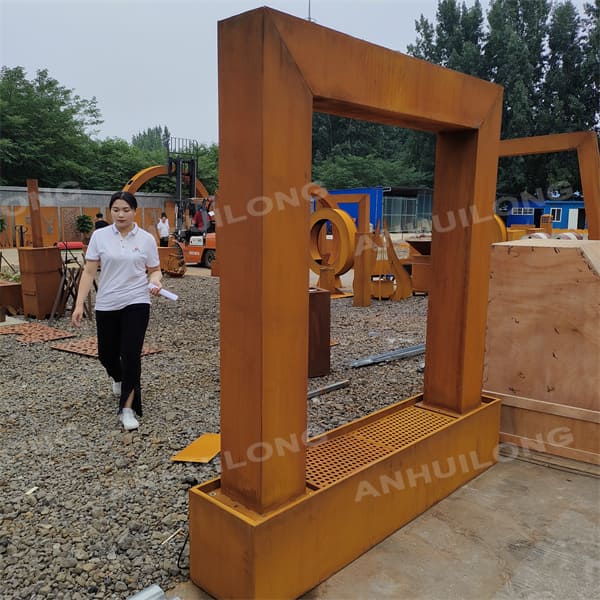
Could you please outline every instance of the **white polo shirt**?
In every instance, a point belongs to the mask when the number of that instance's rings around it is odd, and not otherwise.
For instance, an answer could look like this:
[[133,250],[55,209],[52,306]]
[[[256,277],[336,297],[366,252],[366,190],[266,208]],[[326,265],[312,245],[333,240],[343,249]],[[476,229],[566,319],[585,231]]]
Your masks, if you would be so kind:
[[163,222],[161,218],[156,225],[159,236],[160,237],[169,237],[170,232],[170,228],[168,220],[168,219],[164,221]]
[[154,268],[160,264],[156,242],[154,236],[134,224],[133,228],[124,239],[114,224],[94,231],[85,255],[87,260],[100,261],[101,270],[98,280],[95,309],[103,311],[118,310],[132,304],[146,303],[150,305],[150,298],[146,268]]

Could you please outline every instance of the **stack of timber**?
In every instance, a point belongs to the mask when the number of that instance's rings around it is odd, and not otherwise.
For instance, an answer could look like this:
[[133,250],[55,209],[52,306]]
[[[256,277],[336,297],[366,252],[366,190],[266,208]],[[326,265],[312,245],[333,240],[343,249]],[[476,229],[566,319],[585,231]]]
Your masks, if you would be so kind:
[[528,239],[494,244],[491,252],[490,279],[484,386],[486,393],[502,399],[500,439],[530,449],[594,464],[600,463],[600,240],[583,240]]

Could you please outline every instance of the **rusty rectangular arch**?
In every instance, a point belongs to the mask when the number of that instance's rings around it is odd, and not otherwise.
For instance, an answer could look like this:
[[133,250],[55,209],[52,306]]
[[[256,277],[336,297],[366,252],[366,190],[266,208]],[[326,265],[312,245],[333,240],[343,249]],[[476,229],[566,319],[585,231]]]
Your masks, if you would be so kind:
[[[366,42],[268,8],[259,8],[218,23],[220,160],[219,189],[224,224],[219,230],[221,287],[221,478],[190,490],[191,579],[217,597],[296,597],[493,463],[499,423],[499,402],[481,396],[490,241],[486,224],[493,216],[503,88]],[[316,110],[437,133],[434,217],[439,224],[432,238],[433,282],[430,291],[424,394],[398,403],[378,414],[329,432],[315,448],[305,446],[308,332],[308,236],[312,114]],[[367,480],[375,483],[397,463],[423,465],[448,452],[478,454],[478,466],[424,489],[391,491],[377,508],[355,500],[356,486]],[[414,425],[424,420],[432,427],[409,443],[400,440]],[[378,419],[386,422],[390,438],[367,442]],[[359,442],[365,457],[339,461],[338,448],[355,448]],[[330,478],[315,475],[327,470],[328,461],[339,463]]]
[[581,132],[574,132],[500,140],[499,156],[519,156],[576,150],[577,152],[585,208],[589,226],[588,233],[589,239],[600,239],[600,155],[598,147],[598,134],[593,131],[585,131]]

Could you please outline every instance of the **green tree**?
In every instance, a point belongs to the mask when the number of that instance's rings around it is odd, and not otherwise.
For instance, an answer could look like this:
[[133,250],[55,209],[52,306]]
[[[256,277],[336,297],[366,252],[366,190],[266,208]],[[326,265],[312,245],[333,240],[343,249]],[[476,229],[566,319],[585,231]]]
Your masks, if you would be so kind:
[[386,159],[372,155],[364,157],[352,155],[346,156],[333,156],[315,165],[313,169],[313,180],[326,188],[332,189],[339,188],[346,188],[369,187],[381,185],[390,186],[415,186],[422,185],[425,176],[401,159],[395,160]]
[[427,185],[428,173],[422,173],[417,166],[406,161],[406,143],[408,131],[397,127],[315,112],[313,116],[313,179],[330,188],[361,187],[379,185]]
[[[580,18],[574,5],[568,0],[566,2],[553,6],[548,31],[548,52],[546,73],[541,88],[541,104],[537,114],[535,134],[544,134],[586,130],[592,128],[594,113],[589,103],[589,96],[584,74],[583,32]],[[578,164],[576,152],[533,156],[524,164],[527,183],[535,184],[546,190],[551,183],[568,179],[572,185],[579,187]]]
[[476,0],[472,7],[467,7],[464,2],[460,5],[454,0],[440,0],[436,14],[436,23],[435,28],[422,14],[419,20],[414,23],[418,38],[415,44],[408,44],[407,49],[409,54],[451,69],[476,76],[484,76],[484,66],[481,55],[484,36],[483,29],[483,15],[480,1]]
[[493,0],[488,14],[489,32],[484,49],[488,79],[505,87],[504,96],[502,127],[502,138],[511,138],[532,135],[536,128],[535,123],[537,108],[541,103],[540,86],[544,69],[543,45],[547,32],[547,20],[550,8],[547,0]]
[[[416,23],[417,41],[407,49],[414,56],[501,84],[504,88],[501,138],[525,137],[542,134],[598,128],[599,83],[599,30],[600,0],[585,5],[585,19],[581,19],[570,0],[554,4],[549,0],[492,0],[487,14],[488,26],[484,29],[481,8],[477,1],[471,9],[453,0],[439,0],[435,26],[422,16]],[[577,187],[579,180],[575,156],[560,154],[501,159],[499,164],[498,187],[506,191],[518,192],[527,189],[533,192],[536,187],[546,188],[549,180],[568,179]],[[433,169],[433,135],[428,140],[423,134],[415,132],[406,136],[405,147],[412,159],[411,163],[421,170]]]
[[313,159],[317,163],[332,156],[365,156],[374,155],[387,159],[394,158],[402,146],[402,130],[396,127],[316,112],[313,116]]
[[600,119],[599,115],[600,99],[600,0],[584,4],[584,17],[582,21],[583,35],[582,43],[583,51],[583,62],[581,73],[583,80],[581,93],[588,115],[593,115],[593,128],[600,132]]
[[117,190],[123,187],[131,177],[144,168],[155,164],[147,159],[147,153],[119,138],[110,138],[94,143],[90,160],[90,164],[93,168],[80,184],[82,188],[104,190]]
[[58,187],[65,181],[82,181],[88,171],[84,161],[90,154],[91,134],[95,132],[95,128],[102,122],[95,98],[88,100],[81,98],[49,76],[47,69],[39,70],[31,81],[26,78],[25,70],[21,67],[9,68],[3,66],[0,72],[0,112],[2,116],[0,143],[0,182],[5,185],[24,185],[27,178],[37,178],[41,186]]
[[135,135],[132,138],[132,145],[142,150],[149,151],[164,151],[166,161],[166,158],[168,143],[171,136],[167,126],[163,127],[159,125],[145,130],[145,131]]
[[214,194],[218,187],[218,147],[215,143],[210,145],[200,145],[198,156],[198,177],[210,194]]
[[[422,15],[415,25],[417,36],[416,43],[407,45],[407,52],[414,56],[445,67],[478,77],[484,77],[486,73],[486,66],[482,56],[485,38],[482,8],[480,2],[477,0],[472,7],[467,7],[464,2],[460,4],[454,0],[440,0],[436,13],[436,25],[432,24]],[[424,174],[422,184],[432,185],[435,159],[435,136],[429,133],[416,131],[410,131],[405,134],[404,146],[412,164],[416,170]]]

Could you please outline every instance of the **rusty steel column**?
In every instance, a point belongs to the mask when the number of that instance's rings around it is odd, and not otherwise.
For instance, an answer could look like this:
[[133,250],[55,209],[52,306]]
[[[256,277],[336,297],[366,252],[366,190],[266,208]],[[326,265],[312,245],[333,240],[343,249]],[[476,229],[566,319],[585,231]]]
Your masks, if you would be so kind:
[[584,202],[588,224],[588,238],[596,240],[600,239],[600,156],[598,146],[598,138],[596,132],[591,131],[585,133],[577,149]]
[[219,202],[220,213],[219,242],[221,333],[221,382],[222,492],[260,514],[305,493],[305,453],[302,441],[306,428],[306,404],[308,337],[308,293],[307,246],[309,223],[309,200],[303,189],[311,178],[311,148],[312,96],[271,21],[262,10],[219,22],[219,107],[220,111]]
[[371,272],[373,261],[373,241],[369,230],[370,220],[370,199],[369,195],[365,194],[359,197],[358,202],[358,230],[356,234],[355,255],[354,259],[353,302],[353,306],[367,307],[371,305]]
[[32,236],[32,246],[35,248],[40,248],[44,246],[43,239],[41,217],[39,197],[38,179],[27,179],[26,182],[27,187],[30,212],[30,221]]
[[495,108],[478,130],[472,131],[440,133],[437,138],[432,229],[432,274],[429,291],[429,306],[426,347],[426,369],[424,381],[424,403],[462,414],[480,406],[483,368],[491,239],[489,224],[494,218],[494,195],[497,167],[497,140],[499,136],[501,116],[499,95]]

